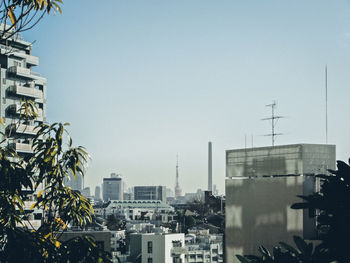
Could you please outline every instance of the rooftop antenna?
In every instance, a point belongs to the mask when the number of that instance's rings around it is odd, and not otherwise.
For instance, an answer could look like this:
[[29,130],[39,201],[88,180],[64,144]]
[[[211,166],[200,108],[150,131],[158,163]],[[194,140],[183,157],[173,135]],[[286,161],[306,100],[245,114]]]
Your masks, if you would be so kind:
[[326,128],[325,126],[326,130],[326,144],[328,144],[328,79],[327,64],[325,67],[325,118],[326,124],[325,122]]
[[271,122],[271,133],[269,134],[264,135],[267,136],[271,136],[272,140],[272,146],[276,145],[275,144],[275,137],[281,135],[283,135],[283,133],[276,133],[275,130],[275,126],[277,122],[280,118],[284,118],[284,116],[276,116],[275,113],[275,109],[277,105],[276,101],[272,101],[274,102],[271,104],[266,105],[266,107],[271,107],[271,117],[267,118],[263,118],[262,120],[270,120]]

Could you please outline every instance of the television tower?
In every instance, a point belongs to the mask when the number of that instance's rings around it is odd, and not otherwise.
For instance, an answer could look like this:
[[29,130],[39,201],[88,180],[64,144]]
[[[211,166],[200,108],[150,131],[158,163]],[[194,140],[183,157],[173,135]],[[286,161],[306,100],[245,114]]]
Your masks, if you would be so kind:
[[182,194],[181,187],[180,189],[179,182],[179,177],[178,166],[179,168],[178,163],[178,156],[177,154],[176,170],[176,178],[175,193],[175,198],[178,199]]

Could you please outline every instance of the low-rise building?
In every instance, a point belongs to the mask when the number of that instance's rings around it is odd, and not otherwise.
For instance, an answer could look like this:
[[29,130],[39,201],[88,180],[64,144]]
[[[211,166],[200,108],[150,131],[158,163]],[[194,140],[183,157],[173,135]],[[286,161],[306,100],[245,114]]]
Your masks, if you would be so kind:
[[184,254],[185,250],[184,246],[185,242],[184,234],[182,233],[156,234],[152,233],[145,234],[132,234],[130,237],[130,261],[134,262],[149,263],[185,263],[185,258]]
[[104,207],[95,208],[95,214],[106,218],[110,215],[114,215],[119,218],[130,220],[144,220],[157,221],[165,223],[173,221],[176,215],[173,207],[169,205],[158,200],[112,200]]

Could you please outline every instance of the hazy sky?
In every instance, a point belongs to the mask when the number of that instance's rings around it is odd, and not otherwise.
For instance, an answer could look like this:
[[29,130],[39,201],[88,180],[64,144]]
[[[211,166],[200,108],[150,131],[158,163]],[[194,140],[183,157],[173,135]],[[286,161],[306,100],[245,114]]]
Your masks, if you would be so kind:
[[32,52],[40,58],[40,66],[34,69],[48,78],[47,95],[47,113],[49,122],[58,121],[71,123],[70,131],[75,144],[85,146],[93,157],[84,184],[93,188],[112,172],[121,173],[129,186],[138,185],[166,185],[174,189],[176,154],[179,154],[180,184],[184,191],[191,192],[207,187],[207,144],[209,140],[213,142],[213,180],[223,194],[224,190],[225,162],[225,150],[245,147],[245,133],[250,147],[252,134],[255,146],[269,146],[271,139],[262,135],[270,132],[270,123],[259,120],[270,115],[270,109],[264,106],[274,100],[278,102],[277,114],[288,117],[277,123],[277,131],[286,134],[277,138],[277,144],[310,143],[325,143],[324,66],[328,64],[329,94],[329,142],[337,145],[337,159],[347,159],[350,155],[350,126],[348,118],[350,111],[350,1],[300,0],[213,1],[197,0],[120,1],[64,0],[63,14],[45,18],[35,29],[25,33],[24,37],[30,41],[36,41]]

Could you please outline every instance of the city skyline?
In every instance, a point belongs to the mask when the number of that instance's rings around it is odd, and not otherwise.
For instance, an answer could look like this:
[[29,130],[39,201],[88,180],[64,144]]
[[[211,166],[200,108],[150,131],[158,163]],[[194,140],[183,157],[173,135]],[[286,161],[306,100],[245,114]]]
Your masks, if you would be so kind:
[[[30,41],[36,41],[32,53],[40,58],[38,70],[48,79],[47,98],[47,116],[49,122],[59,121],[72,123],[69,129],[75,144],[85,146],[93,158],[85,180],[85,186],[101,185],[102,179],[113,172],[121,173],[129,185],[145,185],[156,176],[158,185],[165,185],[173,189],[175,184],[176,153],[179,154],[180,185],[184,192],[193,192],[200,188],[205,189],[207,184],[207,142],[213,141],[213,181],[223,194],[225,173],[225,150],[245,147],[245,134],[249,145],[254,135],[254,146],[270,146],[270,140],[262,135],[270,132],[270,126],[259,119],[269,117],[270,111],[265,106],[274,100],[278,102],[277,113],[288,117],[278,123],[277,130],[286,134],[277,138],[276,144],[325,143],[324,114],[324,66],[328,64],[329,94],[329,144],[337,144],[337,159],[346,160],[350,155],[350,144],[346,139],[350,126],[343,121],[345,113],[349,111],[347,100],[350,92],[347,88],[350,78],[347,73],[350,55],[350,6],[348,0],[330,4],[326,1],[264,2],[223,1],[214,4],[209,1],[173,2],[112,2],[109,7],[93,5],[93,1],[86,1],[82,12],[81,3],[65,2],[63,15],[45,18],[38,26],[23,35]],[[49,33],[55,37],[44,38]]]

